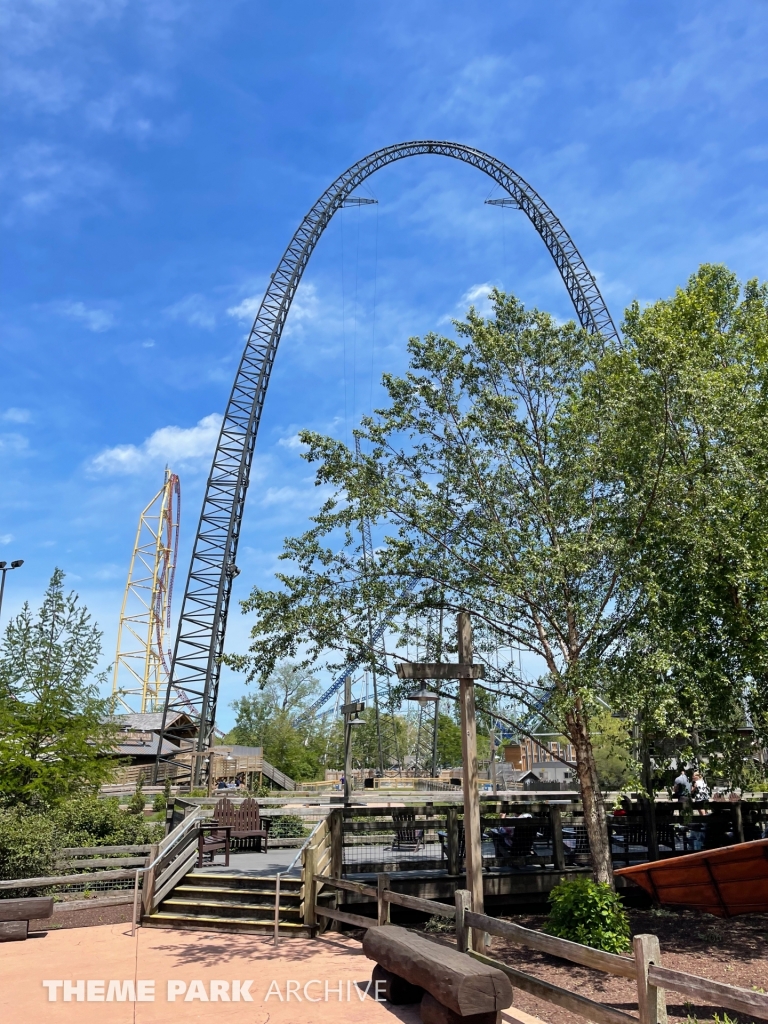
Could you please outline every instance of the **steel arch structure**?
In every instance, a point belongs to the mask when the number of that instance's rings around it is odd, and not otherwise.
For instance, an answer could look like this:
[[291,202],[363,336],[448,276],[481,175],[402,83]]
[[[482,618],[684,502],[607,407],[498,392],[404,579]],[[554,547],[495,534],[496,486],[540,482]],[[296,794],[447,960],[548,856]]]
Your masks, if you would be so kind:
[[199,778],[202,754],[210,747],[213,736],[224,639],[233,581],[238,572],[235,561],[257,433],[276,353],[291,304],[310,257],[332,217],[355,188],[376,171],[396,161],[419,155],[447,156],[479,168],[505,190],[514,205],[527,215],[555,262],[575,308],[578,320],[587,331],[618,340],[618,333],[593,276],[570,236],[552,210],[528,183],[505,163],[471,146],[443,141],[417,141],[396,144],[377,150],[351,166],[328,187],[304,217],[272,275],[253,324],[229,398],[207,484],[182,605],[164,711],[157,761],[163,759],[163,739],[174,740],[174,712],[189,714],[194,707],[198,730],[192,777]]

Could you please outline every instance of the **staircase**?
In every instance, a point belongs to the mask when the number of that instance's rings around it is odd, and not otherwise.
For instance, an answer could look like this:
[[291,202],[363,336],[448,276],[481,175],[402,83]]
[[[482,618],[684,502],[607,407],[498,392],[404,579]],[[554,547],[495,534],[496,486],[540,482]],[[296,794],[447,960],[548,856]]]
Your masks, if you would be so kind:
[[[154,912],[141,918],[144,926],[231,932],[274,933],[275,877],[217,874],[190,871],[161,902]],[[303,883],[301,877],[281,877],[279,924],[279,935],[310,937],[317,927],[304,925],[302,914]]]

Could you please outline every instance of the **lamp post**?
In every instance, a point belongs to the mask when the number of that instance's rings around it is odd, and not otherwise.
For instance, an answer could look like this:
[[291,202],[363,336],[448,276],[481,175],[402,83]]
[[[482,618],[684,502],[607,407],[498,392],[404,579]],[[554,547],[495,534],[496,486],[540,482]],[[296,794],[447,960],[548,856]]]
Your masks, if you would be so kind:
[[18,559],[11,562],[9,567],[6,561],[0,561],[0,571],[2,574],[0,581],[0,612],[1,614],[5,582],[6,573],[23,565],[25,561],[22,559]]

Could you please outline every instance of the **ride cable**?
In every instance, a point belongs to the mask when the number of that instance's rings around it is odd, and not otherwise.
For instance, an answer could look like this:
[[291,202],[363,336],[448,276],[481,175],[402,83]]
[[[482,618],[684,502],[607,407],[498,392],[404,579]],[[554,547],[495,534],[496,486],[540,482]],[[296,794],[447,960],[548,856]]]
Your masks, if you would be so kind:
[[193,783],[199,780],[204,752],[212,746],[226,626],[234,578],[239,574],[236,557],[258,430],[276,354],[292,302],[311,255],[328,224],[353,191],[377,170],[397,161],[419,155],[436,155],[456,159],[482,170],[510,195],[511,205],[525,213],[544,242],[566,286],[580,324],[590,333],[616,340],[620,338],[594,278],[564,226],[536,191],[517,173],[501,161],[471,146],[443,141],[418,141],[395,144],[375,151],[352,165],[324,191],[300,224],[271,277],[255,319],[230,394],[207,483],[187,579],[166,694],[156,768],[164,757],[162,753],[166,737],[178,748],[183,739],[174,726],[174,712],[195,710],[192,716],[197,727],[196,755],[190,758]]

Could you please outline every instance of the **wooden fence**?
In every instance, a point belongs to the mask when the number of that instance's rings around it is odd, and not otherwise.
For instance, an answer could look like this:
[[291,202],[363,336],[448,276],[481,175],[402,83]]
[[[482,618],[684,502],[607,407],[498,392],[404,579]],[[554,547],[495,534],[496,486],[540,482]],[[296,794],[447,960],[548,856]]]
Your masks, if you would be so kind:
[[[768,1019],[768,995],[662,967],[658,938],[654,935],[638,935],[633,938],[633,956],[622,956],[609,953],[471,911],[471,894],[465,890],[456,890],[454,906],[391,891],[387,875],[379,875],[377,887],[318,873],[312,879],[313,913],[310,924],[319,917],[360,928],[378,927],[388,923],[392,904],[429,914],[455,920],[457,948],[472,957],[505,973],[513,985],[544,1001],[561,1007],[597,1024],[637,1024],[639,1016],[640,1024],[667,1024],[666,990],[670,989],[698,1002]],[[473,949],[473,931],[476,943],[485,947],[484,934],[494,935],[520,945],[559,957],[570,962],[636,981],[638,1017],[530,975]],[[372,897],[377,900],[377,916],[373,918],[319,905],[315,896],[322,886]]]

